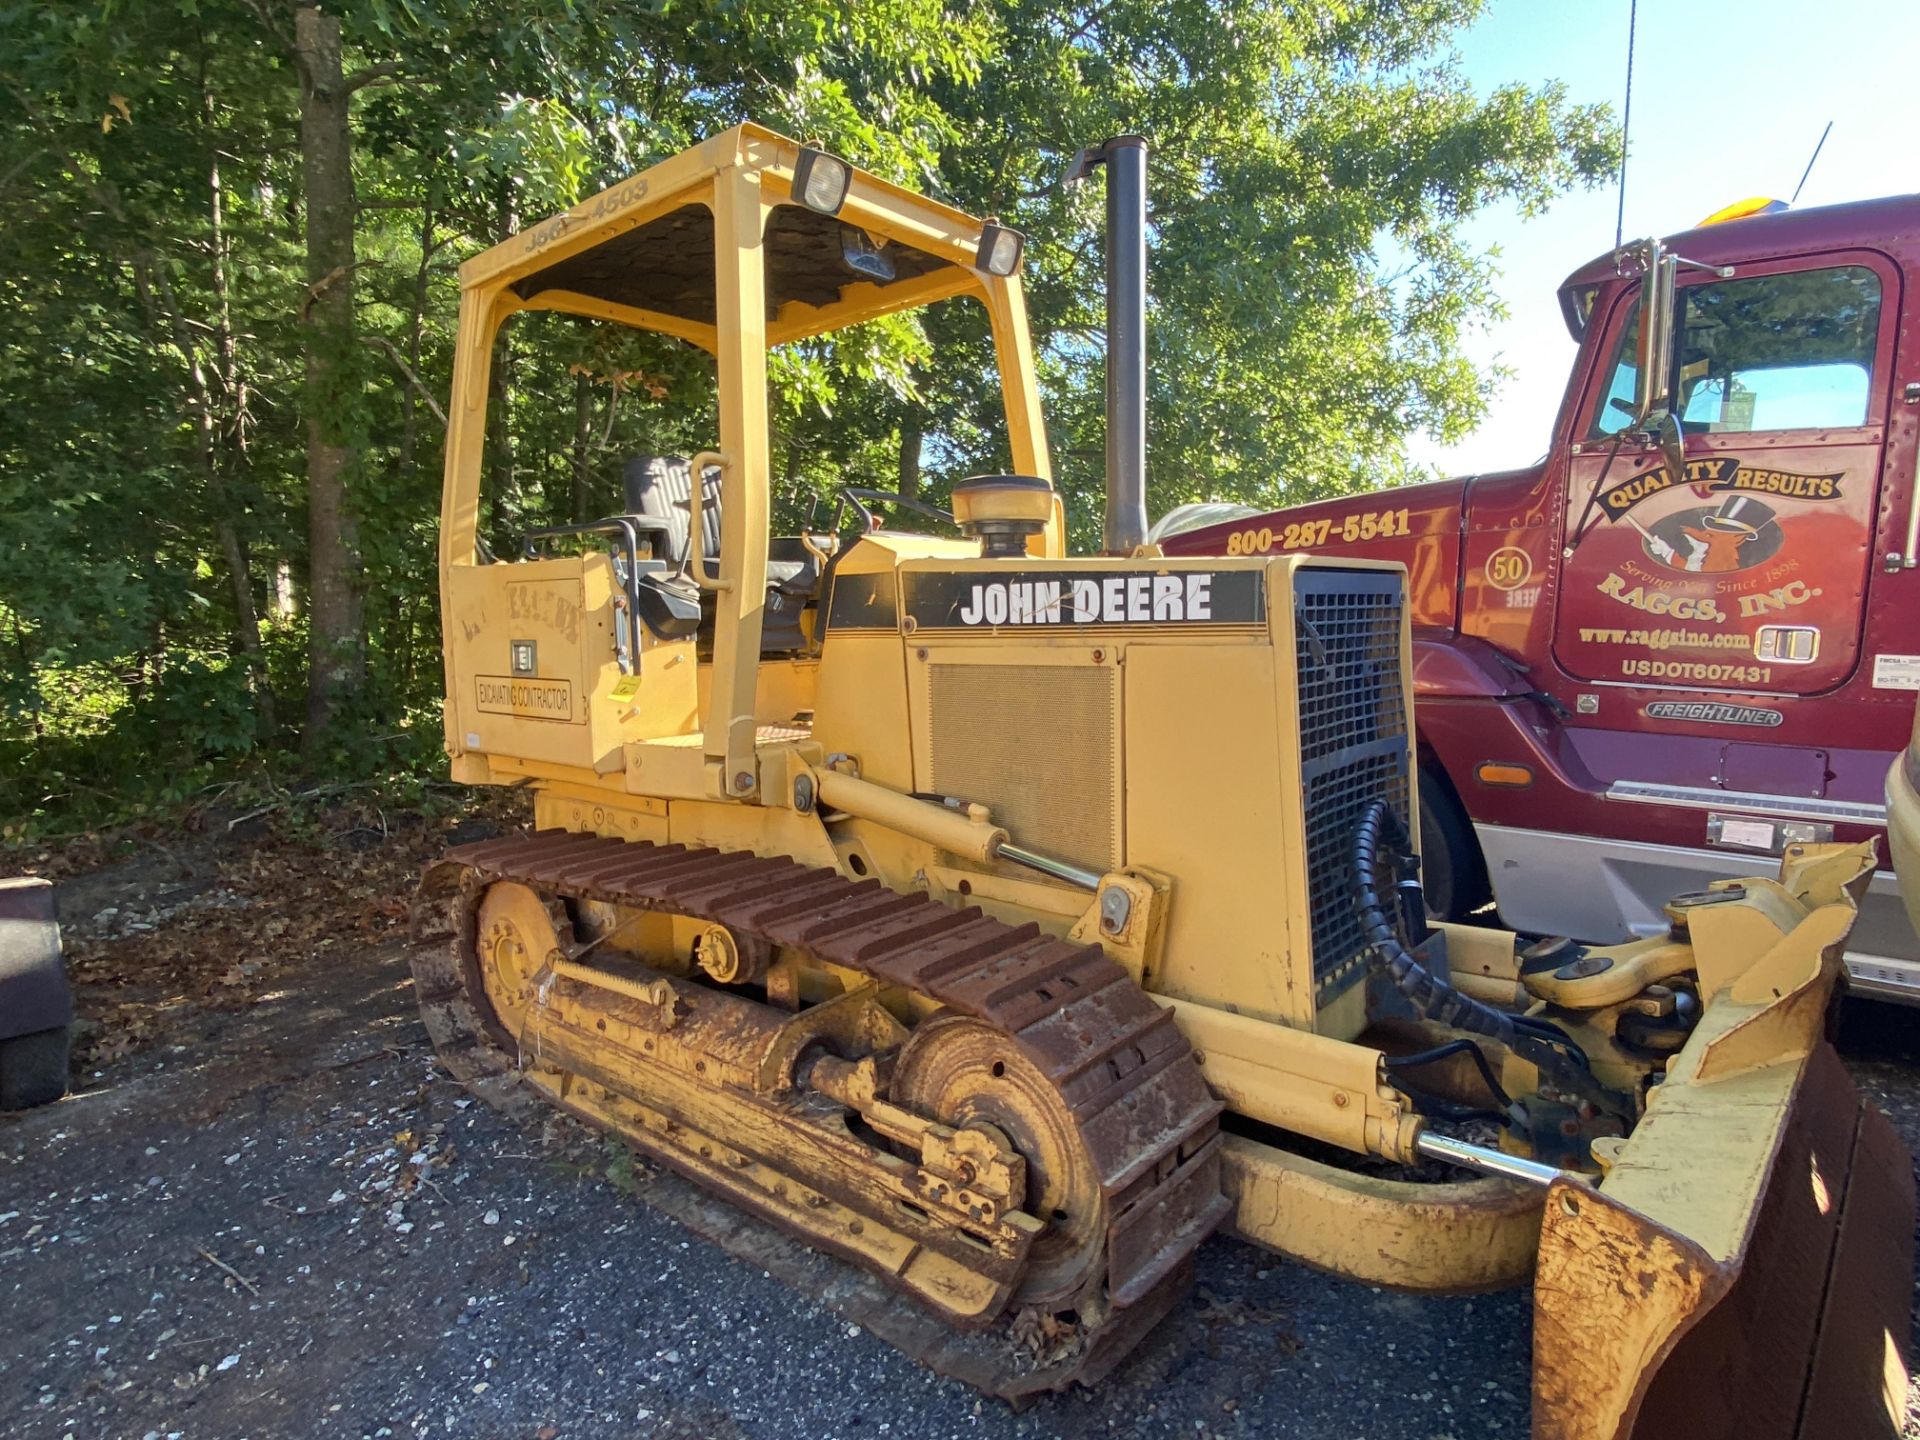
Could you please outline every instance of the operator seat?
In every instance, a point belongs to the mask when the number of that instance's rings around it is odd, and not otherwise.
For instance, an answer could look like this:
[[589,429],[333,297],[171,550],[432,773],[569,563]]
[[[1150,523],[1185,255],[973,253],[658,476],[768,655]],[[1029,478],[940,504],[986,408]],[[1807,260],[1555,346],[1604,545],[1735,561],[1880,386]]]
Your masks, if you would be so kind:
[[[629,460],[624,468],[623,483],[628,513],[661,521],[666,527],[654,556],[676,569],[688,560],[692,507],[691,462],[679,456],[643,455]],[[798,559],[791,558],[793,548],[776,538],[770,549],[761,649],[764,656],[787,655],[807,648],[800,624],[801,613],[820,591],[819,564],[802,548]],[[702,477],[700,561],[709,577],[718,575],[722,516],[720,471],[709,466]],[[702,590],[699,641],[710,649],[713,633],[712,595]]]

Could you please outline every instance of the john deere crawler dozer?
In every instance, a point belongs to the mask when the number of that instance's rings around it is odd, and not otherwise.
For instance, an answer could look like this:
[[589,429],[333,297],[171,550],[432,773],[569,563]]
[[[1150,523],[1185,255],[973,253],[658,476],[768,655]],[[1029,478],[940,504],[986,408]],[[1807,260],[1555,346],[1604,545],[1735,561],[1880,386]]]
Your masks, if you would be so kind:
[[[450,851],[422,892],[447,898],[454,943],[415,964],[424,1015],[447,1065],[485,1091],[530,1090],[608,1129],[764,1225],[888,1284],[917,1323],[877,1329],[1002,1395],[1096,1378],[1181,1297],[1195,1249],[1218,1227],[1345,1277],[1420,1290],[1534,1283],[1537,1436],[1890,1436],[1902,1411],[1914,1195],[1905,1154],[1822,1039],[1868,847],[1791,849],[1779,874],[1675,898],[1667,936],[1606,950],[1427,923],[1417,878],[1405,576],[1396,568],[1302,558],[1167,560],[1144,542],[1144,145],[1126,136],[1079,157],[1108,171],[1109,488],[1105,554],[1070,558],[1050,471],[1020,282],[1022,237],[861,173],[834,156],[745,125],[660,164],[464,264],[440,546],[449,754],[456,779],[532,790],[536,830]],[[1011,463],[953,488],[954,539],[878,528],[770,536],[768,348],[960,296],[985,308],[997,357]],[[635,461],[622,514],[487,547],[478,524],[492,352],[502,325],[526,311],[556,311],[666,334],[711,356],[719,432],[706,454]],[[996,1336],[979,1364],[913,1335]],[[1054,1341],[1029,1358],[1003,1337],[1038,1329]]]

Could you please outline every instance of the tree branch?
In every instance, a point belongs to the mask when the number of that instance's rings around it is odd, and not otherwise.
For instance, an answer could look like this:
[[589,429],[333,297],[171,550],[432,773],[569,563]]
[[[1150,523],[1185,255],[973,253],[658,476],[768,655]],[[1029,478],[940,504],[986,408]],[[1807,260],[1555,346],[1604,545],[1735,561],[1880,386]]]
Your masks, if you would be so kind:
[[423,400],[444,428],[448,425],[448,417],[432,393],[423,383],[392,342],[381,336],[362,336],[363,343],[385,352],[400,371],[411,387]]
[[345,94],[350,95],[367,86],[384,83],[398,83],[403,79],[404,61],[387,61],[365,67],[346,77],[343,88]]
[[271,8],[260,0],[243,0],[244,4],[264,30],[290,52],[294,54],[297,62],[301,63],[291,34],[283,28],[279,18]]
[[6,191],[20,174],[51,152],[46,149],[30,150],[0,176],[0,192]]
[[329,289],[358,269],[381,263],[376,259],[357,260],[351,265],[337,265],[319,280],[306,287],[306,299],[300,311],[303,323],[310,318],[313,308]]

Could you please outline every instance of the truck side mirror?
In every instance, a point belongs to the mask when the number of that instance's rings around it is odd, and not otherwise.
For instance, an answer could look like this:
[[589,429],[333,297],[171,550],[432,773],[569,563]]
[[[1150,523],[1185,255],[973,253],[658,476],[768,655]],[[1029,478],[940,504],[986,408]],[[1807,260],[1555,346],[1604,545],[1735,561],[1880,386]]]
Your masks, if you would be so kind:
[[1678,419],[1669,411],[1663,409],[1658,416],[1655,431],[1667,471],[1676,484],[1686,479],[1684,436]]
[[1639,307],[1636,358],[1636,389],[1630,428],[1638,430],[1661,429],[1660,422],[1667,416],[1671,385],[1672,338],[1676,301],[1677,260],[1657,239],[1644,242],[1644,269]]

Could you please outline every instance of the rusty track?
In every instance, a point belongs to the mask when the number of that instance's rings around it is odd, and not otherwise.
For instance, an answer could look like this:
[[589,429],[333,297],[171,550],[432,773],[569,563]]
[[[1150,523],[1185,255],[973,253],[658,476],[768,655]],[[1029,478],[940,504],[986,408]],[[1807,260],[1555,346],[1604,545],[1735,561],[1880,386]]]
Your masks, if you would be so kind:
[[513,880],[551,895],[607,902],[707,920],[933,998],[946,1009],[992,1024],[1054,1084],[1099,1175],[1108,1208],[1107,1279],[1112,1306],[1160,1312],[1178,1296],[1192,1252],[1226,1213],[1219,1168],[1218,1102],[1212,1098],[1170,1013],[1150,1000],[1099,947],[1051,938],[1032,924],[1016,927],[982,915],[784,859],[548,831],[456,848],[428,872],[423,896],[461,888],[460,936],[448,951],[420,952],[414,967],[429,1028],[449,1065],[471,1084],[512,1069],[512,1050],[490,1018],[471,959],[471,925],[479,891],[488,883]]

